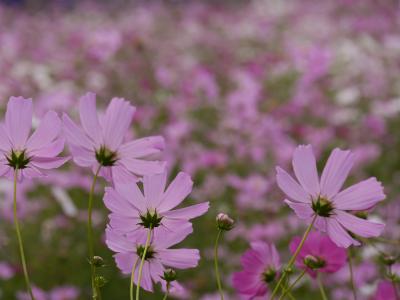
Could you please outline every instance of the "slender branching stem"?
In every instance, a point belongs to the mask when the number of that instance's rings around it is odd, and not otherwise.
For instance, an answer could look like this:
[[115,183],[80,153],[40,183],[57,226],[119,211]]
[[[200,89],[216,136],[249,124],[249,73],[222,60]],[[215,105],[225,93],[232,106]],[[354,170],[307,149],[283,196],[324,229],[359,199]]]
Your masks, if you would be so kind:
[[286,289],[285,290],[279,299],[280,300],[284,299],[284,298],[287,294],[291,292],[291,291],[303,277],[306,273],[306,269],[304,269],[295,280],[290,286]]
[[272,300],[279,290],[287,275],[289,270],[291,269],[307,238],[316,220],[318,215],[316,214],[315,214],[310,224],[307,228],[302,238],[302,239],[295,252],[289,261],[280,278],[272,293],[270,297],[270,300]]
[[350,249],[349,248],[347,252],[348,260],[349,269],[350,277],[350,284],[352,291],[353,295],[353,299],[356,300],[357,300],[357,294],[354,282],[353,266],[352,263],[352,254]]
[[167,282],[166,287],[166,292],[163,298],[163,300],[167,300],[169,293],[170,286],[170,282]]
[[220,238],[222,234],[222,230],[220,229],[219,228],[215,242],[214,251],[214,263],[216,279],[218,289],[221,299],[222,300],[224,300],[224,294],[222,286],[221,281],[219,270],[218,257],[218,247]]
[[320,273],[318,273],[317,277],[318,285],[320,290],[321,296],[323,300],[328,300],[328,299],[325,292],[323,284],[321,278]]
[[134,300],[133,286],[134,282],[135,271],[137,266],[138,260],[138,258],[137,258],[134,263],[132,269],[131,273],[130,286],[130,300]]
[[148,231],[146,242],[141,259],[141,264],[140,262],[138,277],[136,289],[136,300],[139,300],[140,290],[140,286],[142,275],[143,268],[147,252],[150,244],[151,238],[152,228],[150,227]]

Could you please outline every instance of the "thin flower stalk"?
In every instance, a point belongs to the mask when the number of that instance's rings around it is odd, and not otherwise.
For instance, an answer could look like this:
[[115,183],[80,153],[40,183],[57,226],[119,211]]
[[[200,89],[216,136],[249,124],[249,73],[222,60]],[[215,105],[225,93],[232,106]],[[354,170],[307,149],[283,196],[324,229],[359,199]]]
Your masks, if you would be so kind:
[[311,230],[312,229],[317,217],[315,214],[310,224],[307,228],[300,243],[295,252],[289,261],[287,267],[284,269],[282,274],[270,297],[270,300],[272,300],[276,294],[279,290],[279,289],[287,275],[289,270],[291,269],[295,261],[309,234]]
[[215,243],[214,250],[214,265],[216,277],[216,280],[218,289],[221,299],[222,300],[224,300],[224,294],[221,282],[219,270],[218,257],[218,246],[220,238],[222,234],[222,229],[218,230],[218,231]]
[[167,300],[169,293],[170,286],[170,282],[167,282],[166,287],[166,292],[163,298],[163,300]]
[[150,227],[148,231],[147,237],[144,250],[141,258],[141,262],[139,268],[138,278],[136,290],[136,300],[139,300],[140,296],[140,284],[142,276],[143,267],[146,256],[146,254],[150,244],[152,231],[152,227]]
[[134,264],[132,268],[130,284],[130,300],[134,300],[134,296],[132,295],[134,295],[133,290],[134,279],[136,267],[137,267],[138,259],[136,259]]
[[320,272],[317,277],[318,284],[322,299],[324,300],[328,300],[327,296],[326,295],[326,291],[325,293],[324,287],[322,282]]
[[15,169],[14,174],[13,195],[13,213],[15,226],[18,242],[20,255],[23,269],[24,276],[27,288],[29,294],[31,299],[33,300],[35,299],[32,290],[31,286],[28,272],[26,262],[23,243],[20,231],[19,223],[17,213],[17,203],[16,199],[17,189],[18,169]]
[[285,296],[290,293],[293,288],[297,285],[306,273],[306,269],[304,269],[295,280],[283,293],[279,299],[280,300],[284,299]]
[[352,263],[352,254],[349,248],[348,253],[348,261],[350,277],[350,284],[352,291],[353,295],[353,299],[356,300],[357,300],[357,294],[354,282],[353,266]]

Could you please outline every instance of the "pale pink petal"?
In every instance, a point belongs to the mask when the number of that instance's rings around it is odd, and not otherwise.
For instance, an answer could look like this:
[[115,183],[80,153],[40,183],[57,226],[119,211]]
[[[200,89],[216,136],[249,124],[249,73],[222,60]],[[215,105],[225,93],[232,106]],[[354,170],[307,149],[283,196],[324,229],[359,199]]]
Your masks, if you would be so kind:
[[163,212],[163,216],[174,219],[184,219],[189,220],[196,217],[200,216],[207,212],[209,208],[209,202],[206,202],[198,204],[179,209],[168,211],[164,213]]
[[112,179],[113,183],[130,184],[137,182],[139,179],[137,176],[128,171],[126,167],[122,165],[117,162],[116,165],[115,165],[111,167],[112,171]]
[[20,174],[19,181],[20,181],[25,177],[30,179],[35,178],[42,177],[46,176],[46,174],[42,172],[37,168],[34,166],[30,166],[24,169],[20,170],[19,171],[19,176]]
[[319,181],[318,174],[316,166],[316,161],[311,145],[300,145],[294,151],[292,164],[296,176],[301,185],[308,193],[314,197],[318,196],[320,192]]
[[61,131],[61,121],[56,112],[52,111],[48,111],[36,130],[28,140],[26,146],[27,150],[32,154],[36,154],[36,151],[40,150],[44,147],[46,147],[51,143],[57,138]]
[[[121,235],[115,232],[113,229],[107,228],[106,231],[106,239],[105,241],[107,245],[112,251],[119,252],[131,252],[135,250],[136,250],[136,248],[135,244],[131,242],[127,239]],[[133,267],[133,262],[132,265]]]
[[116,182],[114,185],[115,185],[115,189],[118,193],[120,195],[128,202],[142,212],[146,212],[147,207],[145,199],[141,191],[137,185],[136,183],[132,183],[128,184]]
[[39,157],[35,156],[31,158],[30,163],[32,165],[33,165],[38,168],[43,169],[52,169],[57,168],[61,166],[69,160],[69,157]]
[[196,267],[200,258],[199,250],[195,249],[166,249],[157,251],[157,256],[161,260],[163,264],[173,268],[182,269],[191,268]]
[[314,227],[320,231],[325,232],[327,231],[327,220],[328,218],[318,216],[314,224]]
[[288,200],[284,200],[284,201],[288,206],[294,210],[297,216],[301,219],[307,219],[313,216],[314,215],[314,211],[312,209],[310,204],[301,203],[297,202],[293,202]]
[[46,145],[33,151],[29,150],[28,155],[29,156],[30,156],[53,157],[58,155],[62,152],[64,148],[65,140],[63,137],[61,137]]
[[68,142],[72,145],[83,148],[90,151],[94,151],[95,147],[95,145],[88,137],[81,128],[76,125],[66,114],[63,114],[63,131]]
[[298,202],[307,203],[311,203],[311,197],[293,178],[285,171],[279,167],[276,168],[277,174],[277,183],[280,189],[291,199]]
[[343,227],[359,236],[366,237],[376,237],[380,235],[384,229],[385,225],[383,224],[372,222],[368,220],[362,219],[355,216],[346,212],[338,210],[334,210],[336,215],[335,218]]
[[156,260],[152,260],[151,264],[150,265],[150,271],[151,277],[154,282],[160,282],[162,281],[161,278],[164,274],[164,268],[160,261]]
[[[183,240],[190,234],[194,231],[191,223],[186,221],[166,220],[167,225],[162,225],[156,228],[154,232],[154,236],[153,243],[158,249],[164,248],[168,248],[179,243]],[[173,231],[169,229],[170,226]]]
[[135,110],[135,108],[123,99],[119,98],[113,98],[110,103],[102,120],[101,125],[103,132],[103,136],[105,145],[112,151],[116,151],[121,144],[128,130],[132,120]]
[[4,160],[3,159],[0,163],[0,176],[2,176],[6,174],[10,169],[13,169],[7,164],[8,162]]
[[69,144],[69,149],[72,155],[73,159],[74,162],[78,165],[82,167],[91,167],[98,164],[96,159],[94,150],[89,150],[85,148],[71,144]]
[[163,213],[171,209],[172,209],[178,205],[189,195],[192,190],[193,182],[190,176],[184,172],[180,172],[171,183],[167,189],[159,206],[159,213]]
[[336,219],[331,217],[332,218],[327,218],[327,232],[330,238],[337,246],[347,248],[351,245],[357,246],[361,244],[356,240],[351,237],[347,232],[339,223]]
[[148,208],[156,209],[162,198],[165,188],[167,176],[167,172],[165,170],[164,172],[159,174],[147,175],[143,177],[143,182],[144,194]]
[[339,191],[343,185],[354,163],[354,155],[349,151],[344,151],[337,148],[332,151],[332,152],[326,164],[321,177],[320,188],[321,186],[321,194],[329,199],[333,198]]
[[157,154],[164,150],[165,146],[164,138],[160,136],[151,136],[149,137],[141,138],[121,145],[121,146],[118,152],[121,158],[125,158],[123,157],[130,158],[142,158],[147,157],[151,155]]
[[133,266],[134,263],[138,257],[137,255],[131,252],[122,252],[114,255],[115,260],[118,268],[120,269],[123,274],[131,274],[131,273]]
[[140,176],[156,174],[164,172],[166,164],[165,162],[161,161],[150,161],[138,159],[128,158],[123,158],[119,160],[119,163],[126,167],[129,171],[135,174]]
[[5,128],[3,124],[0,124],[0,150],[4,152],[8,152],[11,150],[12,146],[12,145],[7,133],[6,134]]
[[[145,261],[144,265],[143,266],[141,282],[140,284],[142,288],[148,291],[152,292],[153,290],[153,286],[151,278],[150,267],[150,265],[153,263],[149,261]],[[136,272],[135,277],[135,281],[136,283],[138,282],[138,278],[136,276],[139,272]]]
[[8,134],[8,136],[13,145],[13,149],[22,150],[25,148],[25,144],[28,138],[32,125],[32,99],[25,99],[21,97],[11,97],[7,105],[7,109],[5,117],[5,128]]
[[353,185],[337,194],[332,201],[334,202],[334,206],[338,209],[343,210],[364,210],[368,209],[372,207],[379,202],[385,199],[385,195],[384,193],[382,184],[374,178],[370,178],[363,181],[354,185]]
[[117,232],[117,233],[130,235],[130,239],[135,240],[136,240],[136,238],[132,239],[132,237],[136,236],[137,231],[141,230],[144,231],[142,226],[138,225],[141,221],[139,217],[137,215],[136,217],[130,216],[126,217],[119,214],[111,213],[110,213],[108,217],[109,217],[109,225],[112,227],[113,231]]
[[134,201],[127,201],[127,199],[115,191],[113,188],[108,187],[105,189],[105,193],[103,199],[105,205],[111,212],[119,214],[120,216],[133,217],[138,217],[139,215],[139,209],[134,205]]
[[90,92],[80,98],[79,105],[79,110],[81,123],[83,128],[87,134],[92,140],[98,148],[103,142],[101,133],[101,128],[98,120],[96,106],[96,95]]

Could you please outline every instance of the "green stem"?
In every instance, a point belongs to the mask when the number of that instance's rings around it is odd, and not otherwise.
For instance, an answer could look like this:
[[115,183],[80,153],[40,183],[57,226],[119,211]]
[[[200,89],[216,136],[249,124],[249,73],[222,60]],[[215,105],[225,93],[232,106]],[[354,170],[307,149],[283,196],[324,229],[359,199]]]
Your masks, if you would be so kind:
[[18,169],[15,169],[14,176],[13,197],[13,214],[16,232],[18,241],[20,256],[22,264],[24,276],[27,288],[29,294],[31,299],[33,300],[35,299],[32,290],[28,273],[25,256],[23,243],[21,235],[20,230],[17,212],[17,195],[16,197],[17,191],[17,190]]
[[357,300],[357,294],[354,282],[353,268],[352,263],[352,256],[351,251],[349,248],[347,253],[348,255],[348,261],[350,276],[350,283],[353,295],[353,299],[356,300]]
[[93,297],[94,300],[100,300],[101,298],[100,292],[99,287],[98,289],[95,282],[96,268],[96,267],[93,262],[94,254],[93,236],[92,217],[93,199],[95,186],[101,168],[100,164],[95,173],[89,194],[88,211],[87,233],[88,239],[88,243],[89,261],[91,268],[91,281]]
[[163,298],[163,300],[167,300],[169,294],[170,282],[167,282],[166,287],[166,292]]
[[321,278],[320,273],[318,273],[317,278],[318,283],[322,299],[324,300],[328,300],[328,299],[325,292],[323,284]]
[[280,300],[285,299],[283,298],[287,295],[286,294],[290,293],[290,292],[301,279],[302,279],[306,272],[306,269],[304,269],[296,279],[288,288],[289,289],[286,289],[279,299]]
[[133,289],[134,277],[137,264],[138,260],[138,258],[137,258],[134,263],[131,273],[130,288],[130,300],[134,300],[134,296]]
[[289,261],[287,267],[284,269],[282,274],[270,297],[270,300],[272,300],[278,291],[288,272],[288,271],[293,265],[295,261],[309,234],[315,222],[318,215],[316,214],[315,214],[310,224],[307,228],[302,238],[302,239],[295,252]]
[[218,290],[221,298],[221,300],[224,300],[224,294],[221,282],[219,270],[218,261],[218,248],[219,240],[221,236],[222,232],[222,230],[218,230],[217,236],[215,241],[214,252],[214,263],[216,278]]
[[144,250],[141,258],[141,262],[139,268],[138,278],[136,290],[136,300],[139,300],[140,289],[140,285],[144,263],[147,251],[149,247],[151,238],[152,229],[150,226],[147,236],[147,238]]

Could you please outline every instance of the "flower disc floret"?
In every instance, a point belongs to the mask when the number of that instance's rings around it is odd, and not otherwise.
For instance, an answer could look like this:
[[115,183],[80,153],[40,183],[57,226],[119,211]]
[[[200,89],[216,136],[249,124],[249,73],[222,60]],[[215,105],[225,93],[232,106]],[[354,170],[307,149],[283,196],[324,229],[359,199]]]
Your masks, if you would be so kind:
[[316,201],[313,201],[312,204],[312,208],[315,213],[319,216],[324,217],[330,217],[334,208],[331,202],[325,198],[320,196],[319,196]]
[[6,158],[8,162],[8,165],[14,169],[22,169],[26,168],[30,161],[30,159],[26,154],[25,150],[21,151],[18,151],[12,150],[10,156],[7,156]]
[[116,153],[111,151],[104,146],[103,146],[98,150],[95,152],[96,159],[100,165],[108,167],[114,165],[118,159],[117,160],[117,155]]

